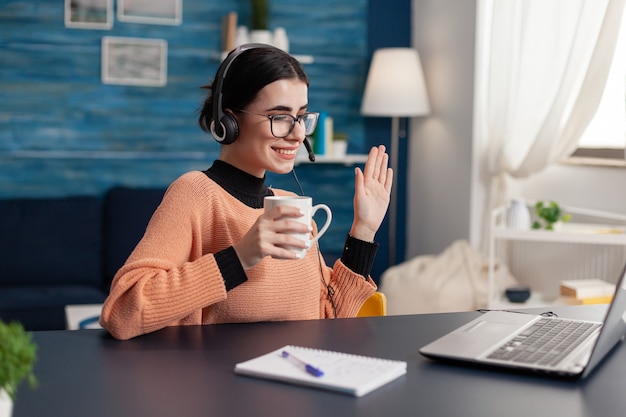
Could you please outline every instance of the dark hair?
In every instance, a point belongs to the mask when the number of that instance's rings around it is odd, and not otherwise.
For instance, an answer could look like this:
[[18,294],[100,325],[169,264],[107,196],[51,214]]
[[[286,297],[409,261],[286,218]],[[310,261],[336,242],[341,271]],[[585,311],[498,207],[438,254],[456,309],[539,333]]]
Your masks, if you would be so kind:
[[[223,108],[235,110],[243,109],[256,98],[259,91],[267,85],[277,80],[297,78],[309,85],[309,80],[300,63],[289,54],[277,48],[269,46],[267,48],[263,47],[248,49],[241,53],[232,63],[228,71],[228,75],[224,80],[222,88],[223,102]],[[206,97],[201,108],[198,121],[201,129],[210,134],[210,126],[214,116],[212,95],[212,91]],[[206,85],[201,88],[212,90],[212,85]]]

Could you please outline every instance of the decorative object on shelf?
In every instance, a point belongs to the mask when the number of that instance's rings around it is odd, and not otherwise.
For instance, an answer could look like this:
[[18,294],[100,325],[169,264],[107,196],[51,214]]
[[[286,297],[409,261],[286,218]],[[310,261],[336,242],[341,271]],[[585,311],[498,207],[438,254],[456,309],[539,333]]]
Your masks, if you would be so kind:
[[[241,45],[249,43],[260,43],[274,46],[288,53],[290,50],[290,43],[285,27],[276,27],[273,32],[269,30],[269,0],[250,0],[251,12],[250,27],[243,25],[238,25],[238,16],[236,12],[231,12],[224,17],[222,24],[222,51],[220,55],[220,60],[224,59],[232,49]],[[312,64],[314,59],[311,55],[293,55],[297,60],[303,64]]]
[[283,27],[277,27],[273,33],[273,38],[272,42],[274,46],[288,53],[289,53],[289,40],[286,31]]
[[272,45],[273,41],[272,32],[268,30],[254,30],[254,29],[250,31],[250,43],[258,43]]
[[250,42],[250,36],[249,31],[247,26],[238,26],[237,29],[235,39],[235,47],[237,47],[241,45],[246,44]]
[[527,301],[531,296],[531,292],[530,287],[523,285],[518,285],[514,286],[508,287],[505,290],[505,295],[508,300],[513,303],[523,303]]
[[237,46],[236,43],[237,34],[238,26],[237,28],[238,14],[235,12],[231,12],[224,16],[222,23],[222,52],[228,52],[232,50]]
[[251,23],[250,42],[259,43],[272,44],[273,40],[273,35],[271,31],[269,31],[268,19],[269,11],[269,0],[251,0]]
[[[430,111],[429,102],[419,55],[414,48],[385,48],[376,50],[373,56],[367,79],[361,107],[361,114],[365,116],[386,117],[392,117],[391,132],[390,159],[395,178],[399,178],[398,165],[399,117],[411,117],[427,115]],[[397,185],[393,185],[391,197],[389,223],[389,265],[395,265],[395,253],[397,197]]]
[[269,0],[251,0],[251,30],[268,30]]
[[12,413],[13,403],[15,401],[17,389],[20,383],[25,380],[29,383],[31,387],[35,387],[37,382],[36,378],[33,373],[33,368],[36,358],[36,353],[37,347],[32,340],[32,335],[24,330],[23,326],[18,322],[6,323],[0,320],[0,417],[10,417]]
[[530,229],[531,225],[531,217],[530,212],[524,200],[517,198],[511,200],[510,206],[508,207],[506,217],[506,221],[507,227],[511,229],[522,230],[526,230]]
[[339,159],[344,158],[347,153],[348,142],[348,138],[347,134],[338,132],[333,134],[332,149],[332,154],[333,158]]
[[538,218],[537,220],[533,222],[532,228],[537,229],[554,230],[555,226],[558,222],[566,222],[571,219],[571,215],[568,213],[564,213],[560,206],[556,202],[552,201],[548,203],[539,200],[534,207],[534,211]]

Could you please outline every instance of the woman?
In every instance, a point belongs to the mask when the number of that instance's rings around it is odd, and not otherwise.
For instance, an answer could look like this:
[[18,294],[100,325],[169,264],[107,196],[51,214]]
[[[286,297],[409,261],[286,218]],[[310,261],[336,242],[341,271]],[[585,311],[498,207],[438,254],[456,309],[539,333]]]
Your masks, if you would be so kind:
[[294,58],[280,50],[266,45],[250,44],[235,49],[221,65],[200,112],[199,122],[203,131],[210,131],[222,145],[219,157],[207,171],[187,172],[171,184],[149,223],[144,236],[113,280],[110,293],[104,304],[100,322],[115,338],[126,339],[173,325],[311,319],[355,316],[363,302],[377,289],[369,275],[377,246],[373,240],[387,210],[392,182],[392,172],[383,146],[372,148],[363,171],[355,169],[354,219],[342,257],[331,269],[324,264],[316,246],[311,247],[302,260],[286,247],[305,248],[307,244],[288,233],[315,233],[315,225],[308,226],[294,220],[301,215],[296,207],[281,206],[264,213],[263,198],[269,195],[295,195],[291,192],[266,187],[265,172],[288,173],[292,171],[297,151],[315,127],[318,115],[307,112],[308,79],[301,66]]

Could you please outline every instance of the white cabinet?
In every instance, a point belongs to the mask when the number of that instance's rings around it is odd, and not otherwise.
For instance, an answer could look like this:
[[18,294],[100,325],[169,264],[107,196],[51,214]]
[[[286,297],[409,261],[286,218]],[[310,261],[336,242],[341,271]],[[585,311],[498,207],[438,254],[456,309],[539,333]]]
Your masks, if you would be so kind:
[[[499,255],[504,246],[515,242],[545,242],[553,244],[574,244],[597,245],[601,248],[618,245],[622,258],[621,263],[626,256],[626,216],[600,211],[569,207],[563,208],[566,212],[572,214],[572,222],[563,223],[557,230],[514,230],[506,227],[506,218],[507,206],[502,206],[493,210],[491,217],[489,249],[489,299],[489,308],[497,308],[512,307],[510,303],[503,297],[504,290],[501,277],[497,270],[496,264],[500,261],[509,263],[511,259],[502,259],[505,257]],[[536,293],[524,306],[535,306],[551,304]],[[558,289],[560,279],[555,278],[554,282],[548,283]],[[531,210],[535,203],[527,202]],[[512,304],[519,307],[524,304]],[[550,256],[544,257],[549,261]],[[521,280],[521,285],[525,283]]]

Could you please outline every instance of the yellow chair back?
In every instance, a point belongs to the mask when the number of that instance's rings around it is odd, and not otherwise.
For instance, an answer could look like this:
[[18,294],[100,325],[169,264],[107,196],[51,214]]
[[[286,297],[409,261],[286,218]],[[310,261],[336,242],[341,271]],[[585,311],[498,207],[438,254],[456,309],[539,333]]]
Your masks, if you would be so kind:
[[357,317],[384,316],[386,315],[386,296],[381,292],[376,292],[366,300],[359,311]]

